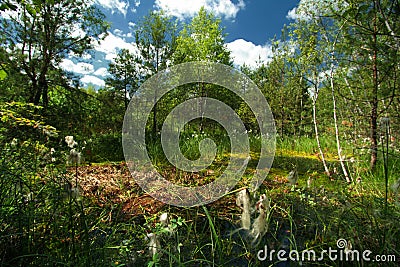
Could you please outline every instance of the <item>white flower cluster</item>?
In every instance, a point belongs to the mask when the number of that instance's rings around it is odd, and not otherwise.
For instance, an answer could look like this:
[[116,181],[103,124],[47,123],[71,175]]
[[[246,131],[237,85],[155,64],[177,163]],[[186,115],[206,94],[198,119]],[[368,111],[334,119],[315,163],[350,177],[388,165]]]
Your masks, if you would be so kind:
[[256,204],[256,209],[259,213],[258,217],[257,217],[253,223],[251,231],[251,235],[253,238],[252,245],[258,245],[258,244],[261,240],[261,239],[267,231],[268,229],[267,220],[267,216],[270,209],[270,202],[268,198],[265,194],[261,194],[259,201]]
[[74,147],[78,145],[79,144],[75,141],[73,136],[66,136],[65,139],[65,141],[67,144],[71,149],[69,155],[69,159],[68,161],[72,164],[80,164],[81,158],[81,153],[77,151]]
[[241,221],[241,225],[242,229],[244,229],[249,230],[251,225],[250,204],[250,197],[248,191],[245,189],[243,189],[237,194],[236,203],[242,210]]
[[166,232],[170,234],[170,235],[174,233],[174,229],[170,225],[168,213],[164,213],[160,215],[159,220],[159,221],[165,232],[161,231],[158,235],[158,233],[148,233],[147,236],[148,244],[147,246],[149,251],[149,256],[153,258],[157,253],[160,253],[161,249],[161,247],[159,239],[160,235],[161,235]]
[[160,250],[161,248],[160,242],[158,236],[154,233],[149,233],[148,232],[147,237],[149,241],[148,244],[149,254],[152,259]]
[[77,145],[77,142],[75,141],[73,136],[66,136],[65,139],[66,144],[67,142],[68,147],[73,148]]
[[268,198],[265,194],[262,194],[258,200],[255,205],[255,209],[259,214],[251,225],[251,209],[250,198],[249,193],[247,189],[243,189],[237,194],[236,203],[242,210],[241,221],[241,228],[233,232],[235,232],[242,229],[248,232],[249,235],[252,239],[251,244],[254,246],[258,245],[262,238],[268,230],[267,219],[270,209],[270,202]]
[[289,173],[287,177],[288,180],[290,185],[293,186],[295,186],[297,184],[298,178],[297,168],[296,168],[289,172]]

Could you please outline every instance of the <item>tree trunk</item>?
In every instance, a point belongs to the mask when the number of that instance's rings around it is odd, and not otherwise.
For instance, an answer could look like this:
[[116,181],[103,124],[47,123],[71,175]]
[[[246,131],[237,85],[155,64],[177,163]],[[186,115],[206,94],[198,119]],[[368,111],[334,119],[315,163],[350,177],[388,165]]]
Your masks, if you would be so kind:
[[40,100],[42,95],[42,89],[40,85],[40,84],[37,83],[32,85],[33,89],[33,94],[32,101],[31,101],[34,105],[38,105],[40,104]]
[[125,63],[124,72],[124,102],[125,110],[127,110],[128,106],[128,87],[127,89],[128,85],[127,72],[127,67]]
[[319,137],[318,126],[317,128],[316,111],[316,103],[318,96],[318,90],[319,89],[315,88],[315,95],[314,95],[312,100],[313,110],[313,119],[315,134],[318,147],[321,158],[321,160],[323,164],[326,175],[330,178],[331,174],[326,163],[326,161],[322,149]]
[[[155,90],[154,95],[154,105],[153,110],[154,108],[153,117],[153,133],[155,137],[157,133],[157,90]],[[156,49],[156,59],[155,74],[157,74],[159,69],[159,51],[160,50]]]
[[373,170],[375,169],[377,161],[377,151],[378,147],[377,136],[377,128],[378,106],[378,90],[379,84],[378,78],[377,55],[377,35],[376,14],[374,20],[373,44],[373,82],[372,99],[371,103],[370,126],[370,132],[371,148],[371,152],[370,169]]
[[45,109],[46,107],[47,109],[49,100],[48,97],[48,83],[46,79],[45,75],[41,75],[38,80],[38,82],[33,84],[32,86],[33,92],[33,97],[31,98],[31,102],[35,105],[40,105],[42,99],[42,104]]
[[155,89],[154,98],[154,105],[153,110],[154,108],[153,115],[153,133],[155,137],[157,133],[157,118],[156,120],[157,116],[157,94]]
[[[377,150],[378,146],[377,137],[377,113],[378,103],[376,95],[373,98],[370,119],[370,129],[371,151],[371,155],[370,166],[371,170],[374,170],[376,166],[377,158]],[[375,88],[374,91],[376,91]]]
[[43,83],[41,87],[42,87],[42,98],[43,106],[45,109],[45,111],[48,106],[49,101],[48,94],[48,83],[45,78],[43,82]]
[[339,157],[339,161],[344,175],[347,182],[350,183],[351,179],[348,174],[346,167],[345,167],[343,158],[342,154],[342,150],[340,142],[338,125],[337,120],[337,112],[336,103],[335,92],[333,76],[333,64],[330,71],[330,82],[332,95],[333,107],[333,111],[334,123],[336,140],[338,157]]
[[204,115],[205,104],[204,100],[205,94],[205,85],[202,81],[200,84],[200,97],[201,97],[199,105],[200,111],[200,119],[199,132],[202,133],[204,129],[204,119],[203,115]]

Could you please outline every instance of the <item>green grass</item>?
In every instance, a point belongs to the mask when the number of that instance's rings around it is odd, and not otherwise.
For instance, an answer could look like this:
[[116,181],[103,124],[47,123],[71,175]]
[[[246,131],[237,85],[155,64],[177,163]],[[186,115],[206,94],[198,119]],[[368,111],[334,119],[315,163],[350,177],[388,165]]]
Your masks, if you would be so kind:
[[[63,199],[64,189],[63,185],[66,179],[74,179],[75,172],[71,169],[71,174],[60,166],[49,163],[35,162],[31,159],[40,159],[38,151],[23,148],[19,151],[3,150],[0,162],[1,178],[0,256],[2,260],[0,266],[199,266],[272,266],[278,264],[277,257],[271,262],[260,262],[256,253],[265,248],[303,251],[312,249],[319,253],[330,248],[337,249],[336,242],[341,237],[351,242],[353,250],[371,250],[374,254],[394,254],[400,261],[399,227],[400,213],[399,194],[389,191],[386,205],[385,182],[381,152],[376,171],[368,171],[368,156],[354,154],[356,161],[346,161],[347,167],[354,181],[362,180],[348,185],[342,176],[335,154],[335,143],[327,137],[322,137],[322,145],[328,156],[329,168],[337,170],[330,179],[324,174],[321,162],[315,154],[317,150],[315,140],[306,138],[278,140],[275,160],[267,178],[252,198],[254,207],[259,195],[266,193],[271,201],[270,214],[267,219],[268,230],[257,246],[253,246],[246,230],[234,231],[240,227],[240,208],[235,205],[235,193],[228,194],[216,202],[203,207],[179,208],[166,205],[150,211],[144,202],[134,215],[126,212],[123,201],[110,201],[121,196],[111,195],[99,205],[95,196]],[[217,146],[217,159],[211,166],[213,174],[199,173],[197,179],[211,180],[220,175],[227,163],[229,148],[228,140],[221,137]],[[250,136],[252,157],[244,177],[235,190],[247,185],[256,165],[260,145],[256,136]],[[153,163],[167,175],[171,170],[158,143],[148,144]],[[388,159],[388,171],[389,185],[397,181],[400,168],[400,154],[391,150]],[[338,262],[325,257],[322,262],[304,261],[303,266],[365,266],[367,262]],[[188,157],[198,157],[198,142],[205,136],[197,136],[193,140],[187,139],[182,143],[182,151]],[[131,188],[121,180],[114,183],[134,201],[145,195],[138,189]],[[158,235],[160,246],[156,255],[150,257],[147,236],[151,232]],[[296,186],[290,186],[285,176],[297,165],[299,179]],[[164,212],[169,213],[169,226],[161,225],[158,217]],[[34,201],[23,199],[28,193],[32,193]],[[177,182],[186,183],[182,173]],[[344,144],[345,150],[350,155],[350,145]],[[258,214],[252,213],[252,220],[256,218]],[[384,265],[397,266],[398,262]],[[289,266],[298,266],[295,261]]]

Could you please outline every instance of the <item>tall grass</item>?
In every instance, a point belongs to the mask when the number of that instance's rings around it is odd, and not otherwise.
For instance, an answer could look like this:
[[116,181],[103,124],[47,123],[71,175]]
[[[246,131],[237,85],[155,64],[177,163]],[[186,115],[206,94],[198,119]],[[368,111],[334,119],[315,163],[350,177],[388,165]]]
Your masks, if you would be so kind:
[[[315,141],[307,138],[278,139],[275,169],[259,189],[267,192],[272,203],[272,211],[267,218],[269,229],[258,245],[252,245],[243,230],[231,235],[240,225],[240,208],[236,206],[234,194],[229,194],[214,204],[202,207],[180,208],[165,206],[152,215],[144,207],[141,213],[129,217],[123,210],[122,204],[106,203],[101,208],[84,196],[76,197],[64,186],[77,178],[75,170],[67,170],[59,151],[60,162],[52,162],[50,158],[44,160],[49,151],[48,147],[33,143],[21,143],[16,146],[7,143],[1,151],[0,164],[0,266],[205,266],[261,266],[278,265],[278,260],[271,262],[262,262],[257,259],[257,252],[264,248],[302,251],[308,249],[322,250],[336,247],[336,240],[340,238],[350,240],[354,248],[360,250],[368,249],[377,254],[394,254],[400,259],[399,235],[400,207],[396,203],[397,193],[385,189],[399,178],[400,166],[400,157],[394,149],[380,155],[376,171],[368,171],[367,155],[358,157],[353,161],[347,161],[347,166],[356,182],[359,176],[361,181],[348,185],[338,178],[330,181],[317,167],[321,165],[317,157],[313,156],[316,151]],[[181,144],[182,153],[189,158],[199,157],[198,144],[206,135],[187,134]],[[224,135],[216,138],[218,153],[215,168],[220,168],[228,159],[227,154],[230,150],[229,139]],[[156,257],[148,256],[148,244],[145,238],[149,232],[159,233],[161,248]],[[167,163],[159,143],[147,143],[154,164],[165,167]],[[170,225],[174,230],[173,234],[163,234],[157,220],[162,211],[170,214]],[[299,180],[297,185],[291,187],[284,181],[292,163],[296,163],[299,170]],[[326,259],[321,262],[303,262],[305,266],[317,265],[336,266],[346,264]],[[322,137],[322,146],[333,154],[336,144],[327,137]],[[259,137],[250,135],[251,152],[257,154],[260,147]],[[310,186],[306,185],[307,178],[313,178]],[[366,262],[351,263],[360,266]],[[398,263],[387,263],[389,267]]]

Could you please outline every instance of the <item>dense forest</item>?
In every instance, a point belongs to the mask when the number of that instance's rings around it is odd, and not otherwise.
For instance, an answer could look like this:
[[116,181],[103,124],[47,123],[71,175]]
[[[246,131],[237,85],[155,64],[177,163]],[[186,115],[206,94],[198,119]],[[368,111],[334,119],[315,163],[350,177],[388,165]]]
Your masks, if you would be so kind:
[[[370,264],[366,258],[351,261],[328,257],[327,248],[342,249],[347,257],[352,250],[371,251],[370,259],[377,266],[398,266],[400,259],[400,143],[400,90],[400,2],[396,0],[371,0],[301,1],[296,11],[296,20],[283,28],[280,37],[271,40],[273,51],[271,58],[255,67],[235,65],[225,41],[227,35],[218,17],[202,8],[187,24],[159,11],[152,11],[140,20],[134,30],[136,53],[123,48],[108,67],[109,76],[104,87],[82,86],[77,76],[62,69],[59,63],[71,54],[79,56],[90,52],[96,43],[106,38],[110,23],[91,0],[9,0],[0,2],[0,144],[0,266],[299,266],[362,266]],[[213,181],[224,172],[230,160],[230,141],[225,129],[214,121],[200,118],[189,122],[180,135],[179,146],[185,156],[193,160],[200,156],[199,146],[205,138],[212,138],[217,147],[215,159],[208,169],[195,172],[180,171],[167,160],[161,144],[160,132],[169,113],[179,104],[198,97],[214,98],[227,104],[237,113],[246,128],[252,155],[241,180],[233,190],[214,203],[192,207],[176,207],[164,204],[142,190],[135,182],[143,173],[129,171],[125,163],[122,141],[122,129],[126,110],[147,80],[159,72],[180,64],[195,61],[220,63],[236,69],[251,79],[267,100],[275,121],[276,133],[275,159],[266,179],[255,191],[250,188],[249,182],[256,169],[263,140],[256,116],[241,98],[221,86],[201,82],[182,85],[171,91],[154,104],[146,125],[146,148],[157,171],[169,180],[185,186],[200,186]],[[287,252],[316,250],[318,256],[308,260],[298,258],[261,260],[259,252],[267,248]],[[385,263],[377,263],[377,254]],[[338,240],[345,241],[345,246],[339,246]]]

